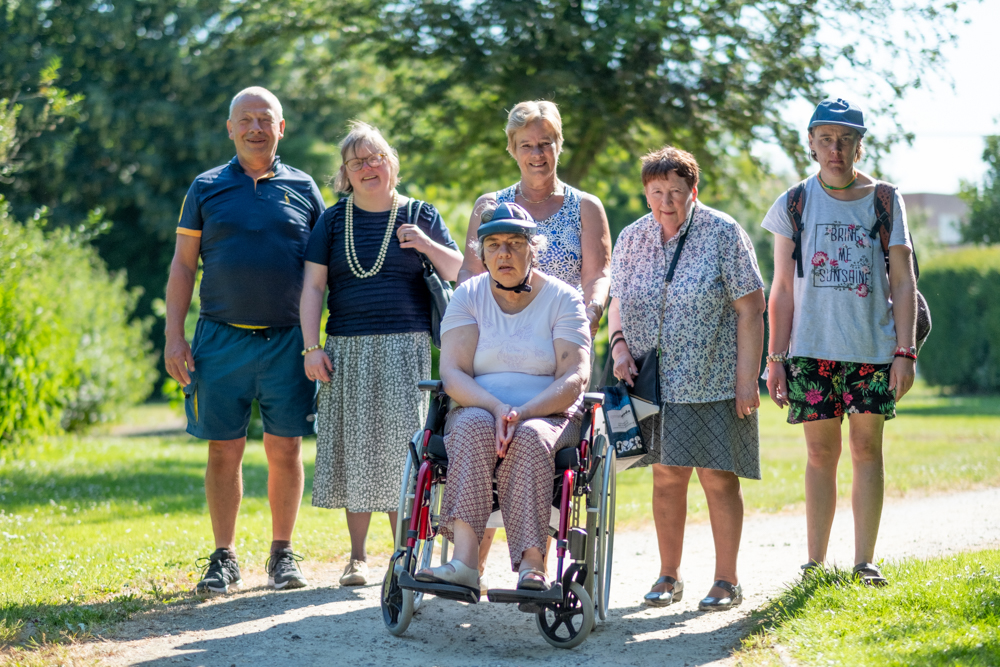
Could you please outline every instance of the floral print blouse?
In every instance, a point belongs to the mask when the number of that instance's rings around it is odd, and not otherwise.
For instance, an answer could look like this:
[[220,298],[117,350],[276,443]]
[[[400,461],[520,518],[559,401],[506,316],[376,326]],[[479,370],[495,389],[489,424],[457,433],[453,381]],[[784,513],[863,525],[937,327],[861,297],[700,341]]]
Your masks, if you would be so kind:
[[[764,286],[749,236],[731,216],[696,202],[693,218],[682,226],[678,233],[664,244],[659,223],[649,213],[621,231],[614,248],[611,265],[611,296],[619,299],[623,334],[633,357],[638,358],[656,346],[658,329],[661,337],[660,368],[661,400],[671,403],[705,403],[735,398],[737,346],[737,315],[732,302]],[[665,276],[678,242],[689,226],[689,233],[675,270],[674,280],[665,287]]]

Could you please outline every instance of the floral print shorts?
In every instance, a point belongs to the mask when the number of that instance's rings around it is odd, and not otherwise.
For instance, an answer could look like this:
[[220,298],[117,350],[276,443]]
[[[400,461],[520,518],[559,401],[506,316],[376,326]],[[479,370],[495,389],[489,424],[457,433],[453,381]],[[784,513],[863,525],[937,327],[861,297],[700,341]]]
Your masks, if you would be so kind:
[[887,420],[895,417],[894,391],[888,389],[890,364],[872,364],[836,361],[803,357],[790,357],[785,366],[788,387],[789,405],[788,423],[795,424],[833,418],[843,419],[843,414],[881,414]]

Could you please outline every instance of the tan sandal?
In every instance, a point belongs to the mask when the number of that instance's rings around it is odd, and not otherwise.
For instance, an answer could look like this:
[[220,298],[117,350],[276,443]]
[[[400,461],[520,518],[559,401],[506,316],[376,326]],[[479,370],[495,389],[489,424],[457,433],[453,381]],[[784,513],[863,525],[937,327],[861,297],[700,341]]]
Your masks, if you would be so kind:
[[544,572],[540,570],[529,568],[519,572],[517,588],[521,590],[544,591],[549,590],[549,585],[546,581]]
[[417,572],[413,577],[418,581],[426,583],[441,583],[461,586],[475,590],[479,590],[479,572],[477,568],[470,568],[456,558],[443,565],[424,569]]

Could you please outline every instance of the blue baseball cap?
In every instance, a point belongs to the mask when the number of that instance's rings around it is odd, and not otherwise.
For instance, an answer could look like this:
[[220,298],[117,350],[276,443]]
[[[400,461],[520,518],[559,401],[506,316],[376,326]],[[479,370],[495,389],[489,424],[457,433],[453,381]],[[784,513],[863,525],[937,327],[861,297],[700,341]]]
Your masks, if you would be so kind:
[[531,215],[522,207],[513,203],[502,203],[494,209],[487,209],[481,216],[482,223],[476,232],[479,240],[489,235],[506,233],[523,234],[529,237],[534,236],[537,230],[537,226]]
[[817,106],[809,122],[808,129],[820,125],[839,125],[852,128],[858,131],[862,137],[866,132],[863,112],[860,107],[842,98],[838,98],[835,100],[829,99],[822,102]]

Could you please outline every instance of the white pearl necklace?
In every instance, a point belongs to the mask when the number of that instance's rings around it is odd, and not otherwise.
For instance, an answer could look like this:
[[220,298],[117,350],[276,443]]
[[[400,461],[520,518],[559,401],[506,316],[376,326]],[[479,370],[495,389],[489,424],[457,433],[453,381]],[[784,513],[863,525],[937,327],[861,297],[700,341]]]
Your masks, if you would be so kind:
[[345,217],[346,223],[345,245],[348,264],[353,275],[360,279],[370,278],[378,274],[383,265],[394,227],[398,210],[398,193],[393,189],[391,206],[388,223],[379,255],[372,269],[368,271],[364,271],[357,256],[354,243],[353,224],[354,192],[350,194],[347,201]]

